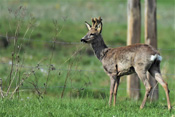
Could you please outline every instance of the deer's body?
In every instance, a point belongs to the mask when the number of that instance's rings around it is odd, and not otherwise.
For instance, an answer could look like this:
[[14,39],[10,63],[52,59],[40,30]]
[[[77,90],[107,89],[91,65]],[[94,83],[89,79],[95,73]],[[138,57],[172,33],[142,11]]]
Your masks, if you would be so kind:
[[101,61],[105,70],[109,75],[112,74],[116,73],[119,77],[124,75],[128,75],[133,73],[135,72],[134,68],[138,66],[138,65],[141,66],[145,65],[145,68],[150,68],[151,64],[155,61],[151,60],[151,57],[155,55],[159,55],[159,54],[155,49],[148,45],[144,44],[136,44],[134,45],[127,46],[125,47],[113,48],[109,48],[104,55],[103,59]]
[[89,30],[89,31],[81,40],[81,41],[86,43],[90,43],[93,49],[96,56],[101,62],[105,71],[108,75],[110,78],[111,83],[110,88],[110,94],[109,103],[111,106],[112,97],[114,94],[114,106],[116,102],[116,100],[117,90],[119,85],[120,79],[120,77],[124,75],[128,75],[133,73],[137,73],[138,76],[141,80],[145,86],[146,90],[144,99],[140,107],[141,108],[143,108],[148,97],[152,87],[151,86],[147,78],[146,73],[149,72],[163,87],[165,91],[167,97],[168,109],[171,109],[169,97],[169,92],[167,84],[162,78],[160,71],[160,63],[162,58],[157,50],[152,47],[152,46],[145,44],[136,44],[128,46],[115,48],[108,48],[104,42],[102,36],[101,37],[102,25],[102,18],[96,19],[97,18],[93,19],[92,18],[93,26],[89,25],[91,24],[86,23],[86,25]]

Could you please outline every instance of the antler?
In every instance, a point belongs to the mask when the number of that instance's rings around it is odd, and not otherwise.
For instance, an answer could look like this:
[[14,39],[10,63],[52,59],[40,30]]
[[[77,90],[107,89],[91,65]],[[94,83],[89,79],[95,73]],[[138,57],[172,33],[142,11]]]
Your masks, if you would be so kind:
[[93,18],[91,19],[92,21],[92,26],[93,28],[97,28],[100,23],[102,26],[102,20],[100,16],[97,20],[97,18]]

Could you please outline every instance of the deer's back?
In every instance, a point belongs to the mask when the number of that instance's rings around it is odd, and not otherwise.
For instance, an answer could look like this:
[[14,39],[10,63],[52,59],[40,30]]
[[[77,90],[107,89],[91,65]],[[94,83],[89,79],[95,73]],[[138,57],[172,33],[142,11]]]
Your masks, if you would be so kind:
[[149,61],[151,65],[151,63],[150,59],[151,55],[155,55],[158,54],[159,56],[159,52],[151,46],[146,44],[136,44],[132,45],[123,47],[113,48],[109,48],[109,49],[106,53],[106,54],[102,60],[103,68],[104,66],[105,71],[109,72],[124,71],[130,70],[132,68],[137,64],[143,65],[148,63]]

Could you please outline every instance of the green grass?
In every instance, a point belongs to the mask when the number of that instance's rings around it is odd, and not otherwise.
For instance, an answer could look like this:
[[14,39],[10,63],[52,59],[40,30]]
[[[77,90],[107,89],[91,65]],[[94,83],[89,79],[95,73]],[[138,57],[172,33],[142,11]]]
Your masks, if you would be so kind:
[[[114,0],[99,2],[99,0],[93,0],[89,1],[79,0],[74,1],[70,0],[53,0],[49,2],[41,0],[19,1],[9,1],[1,0],[0,5],[1,10],[0,17],[0,35],[14,36],[18,22],[21,20],[20,25],[17,45],[22,44],[22,48],[19,54],[20,56],[20,63],[26,67],[20,69],[20,74],[17,74],[21,79],[25,77],[25,73],[32,71],[31,66],[35,67],[39,61],[45,58],[38,70],[27,79],[20,88],[19,100],[17,93],[12,100],[8,99],[1,100],[0,116],[84,116],[116,116],[175,116],[174,106],[175,108],[175,92],[174,88],[175,84],[175,67],[174,69],[175,63],[174,22],[174,10],[175,2],[172,0],[157,0],[157,23],[158,47],[163,58],[161,65],[161,69],[164,79],[168,84],[171,92],[170,97],[171,103],[173,107],[172,112],[167,111],[165,94],[163,88],[159,85],[159,100],[153,103],[148,102],[143,110],[139,109],[145,91],[142,82],[141,85],[141,99],[138,101],[129,100],[126,91],[126,77],[122,78],[119,89],[117,99],[117,106],[109,108],[108,106],[109,90],[109,77],[104,72],[101,64],[94,55],[90,46],[88,45],[79,44],[79,43],[81,38],[86,34],[87,30],[84,24],[84,20],[90,22],[92,17],[102,16],[103,20],[103,30],[102,34],[105,42],[111,47],[123,46],[126,45],[127,31],[127,26],[126,1],[121,0],[115,1]],[[0,77],[3,81],[3,90],[6,91],[9,84],[9,76],[11,67],[10,63],[12,58],[11,54],[13,50],[14,41],[11,39],[8,47],[4,48],[1,44],[2,37],[0,37],[0,63],[6,63],[4,64],[0,64]],[[35,89],[31,83],[36,83],[36,78],[37,80],[39,89],[42,93],[44,91],[44,87],[48,74],[49,63],[52,51],[52,44],[51,42],[55,34],[55,26],[52,20],[57,20],[58,24],[58,32],[57,41],[66,42],[74,42],[78,44],[68,45],[62,45],[58,43],[53,51],[53,57],[51,62],[57,70],[51,71],[49,78],[47,92],[43,99],[39,99]],[[63,88],[68,72],[69,66],[73,62],[66,86],[63,100],[60,99]],[[18,15],[14,15],[20,5],[27,9],[20,11]],[[144,27],[142,22],[142,38],[141,42],[144,43]],[[18,80],[16,78],[10,91],[11,93],[14,89]],[[72,56],[76,51],[83,47],[76,55]],[[27,30],[32,21],[34,25],[33,25]],[[24,13],[24,17],[20,17],[20,13]],[[13,11],[9,13],[8,8],[9,8]],[[143,16],[144,10],[143,9],[142,14]],[[14,76],[15,72],[11,74]],[[33,16],[36,19],[32,19]]]
[[21,116],[25,117],[32,116],[38,116],[42,117],[47,116],[51,117],[56,116],[68,117],[69,116],[74,117],[81,116],[85,117],[89,116],[96,117],[98,116],[103,117],[115,116],[115,117],[119,116],[123,117],[130,116],[138,116],[136,117],[142,116],[146,117],[151,116],[163,116],[161,117],[174,116],[174,113],[175,115],[174,108],[171,112],[167,111],[167,109],[165,105],[160,103],[155,102],[150,104],[151,103],[147,103],[144,109],[142,110],[139,109],[140,102],[132,101],[125,99],[119,101],[121,102],[117,102],[117,106],[115,107],[109,107],[106,102],[108,100],[96,99],[67,99],[47,98],[38,100],[36,99],[31,99],[30,97],[26,98],[23,98],[19,100],[1,100],[0,104],[4,106],[0,107],[1,112],[0,113],[1,116]]

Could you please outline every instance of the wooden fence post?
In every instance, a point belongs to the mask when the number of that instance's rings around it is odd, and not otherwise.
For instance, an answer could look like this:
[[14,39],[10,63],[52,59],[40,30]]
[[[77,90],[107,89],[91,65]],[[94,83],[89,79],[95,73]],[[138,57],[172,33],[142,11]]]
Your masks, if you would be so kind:
[[[141,9],[140,0],[128,0],[128,6],[127,10],[128,16],[128,20],[127,37],[127,45],[130,45],[135,43],[139,43],[141,38]],[[140,81],[137,75],[138,74],[133,74],[128,76],[127,77],[127,92],[130,98],[135,99],[133,100],[138,100],[140,96]]]
[[[156,19],[156,0],[145,0],[145,43],[153,46],[153,47],[157,49],[157,26],[156,22],[157,24]],[[158,87],[157,82],[154,78],[150,78],[153,77],[149,74],[148,73],[148,78],[153,89],[151,93],[150,92],[151,101],[153,100],[157,100],[158,98]]]

